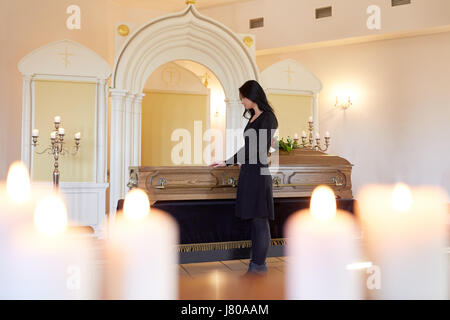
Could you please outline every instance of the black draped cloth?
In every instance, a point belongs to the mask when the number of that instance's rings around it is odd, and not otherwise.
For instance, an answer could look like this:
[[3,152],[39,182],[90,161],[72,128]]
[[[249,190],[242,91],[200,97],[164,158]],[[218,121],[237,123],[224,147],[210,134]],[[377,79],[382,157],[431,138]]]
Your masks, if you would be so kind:
[[[223,242],[239,242],[251,240],[249,220],[242,220],[234,215],[235,209],[235,199],[227,199],[223,200],[188,200],[166,201],[158,201],[152,206],[165,211],[175,218],[179,226],[180,234],[180,245],[214,243]],[[283,229],[286,221],[290,215],[301,209],[309,208],[310,202],[310,198],[304,197],[298,198],[275,198],[274,203],[275,219],[270,222],[271,239],[280,239],[284,238]],[[354,213],[355,200],[351,199],[337,199],[337,208]],[[123,209],[123,200],[119,200],[118,210]]]

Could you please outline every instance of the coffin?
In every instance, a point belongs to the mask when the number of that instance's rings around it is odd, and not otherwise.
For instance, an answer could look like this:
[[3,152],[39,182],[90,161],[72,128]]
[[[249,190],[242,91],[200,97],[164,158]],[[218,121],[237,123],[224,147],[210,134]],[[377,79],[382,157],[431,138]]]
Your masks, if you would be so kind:
[[[228,167],[214,168],[206,166],[175,166],[131,167],[128,188],[141,188],[148,193],[152,206],[167,212],[175,218],[179,226],[179,240],[180,263],[237,259],[246,259],[250,257],[251,235],[248,221],[235,217],[235,201],[240,169],[238,165]],[[309,208],[309,198],[317,185],[329,185],[334,191],[337,197],[337,208],[354,212],[355,201],[352,197],[351,173],[352,165],[345,159],[316,151],[295,149],[289,153],[282,151],[269,157],[274,161],[278,155],[279,165],[270,164],[269,169],[272,176],[274,202],[275,220],[270,222],[271,244],[269,248],[268,256],[282,256],[286,239],[283,233],[285,223],[290,215],[302,209]],[[118,213],[123,208],[123,199],[118,204]]]
[[[229,167],[214,168],[206,166],[168,166],[130,167],[130,177],[128,185],[130,189],[137,187],[147,191],[152,204],[161,200],[179,200],[232,199],[236,198],[236,188],[239,182],[239,165],[227,166]],[[274,198],[301,197],[309,197],[316,186],[321,185],[328,185],[333,189],[338,199],[352,199],[352,191],[351,176],[352,164],[343,158],[326,154],[319,151],[295,149],[288,153],[281,150],[274,154],[270,158],[278,156],[279,162],[278,166],[270,164],[269,169],[272,176]]]

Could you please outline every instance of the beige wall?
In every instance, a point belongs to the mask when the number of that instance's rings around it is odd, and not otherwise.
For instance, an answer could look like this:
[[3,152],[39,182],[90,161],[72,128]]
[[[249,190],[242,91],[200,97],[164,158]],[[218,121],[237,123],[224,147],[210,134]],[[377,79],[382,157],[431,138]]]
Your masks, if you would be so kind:
[[[96,83],[57,81],[41,81],[35,81],[35,107],[33,127],[39,129],[39,146],[34,149],[39,152],[50,145],[50,132],[55,130],[53,122],[55,116],[61,116],[61,127],[65,129],[65,148],[70,152],[65,155],[61,155],[59,159],[60,182],[94,182],[95,152],[95,117]],[[52,181],[52,174],[54,166],[53,156],[46,153],[41,155],[33,153],[32,176],[33,180],[42,181]],[[82,138],[79,151],[74,155],[69,154],[74,151],[74,136],[75,132],[81,132]]]
[[[392,183],[400,180],[410,184],[431,184],[443,186],[450,194],[450,153],[448,146],[450,139],[450,80],[450,32],[441,34],[317,49],[270,56],[261,56],[256,59],[261,70],[273,63],[286,58],[292,58],[305,66],[322,81],[323,87],[319,97],[320,130],[322,135],[329,130],[331,134],[331,142],[330,153],[345,157],[354,164],[353,175],[354,190],[357,191],[364,183]],[[354,105],[345,111],[334,109],[336,92],[351,92]]]
[[142,128],[141,165],[146,166],[171,166],[175,165],[172,161],[171,156],[172,148],[182,141],[171,141],[171,136],[175,129],[185,129],[190,132],[191,140],[191,157],[192,165],[201,165],[199,164],[194,164],[194,121],[201,121],[202,125],[201,140],[203,137],[203,133],[206,129],[207,109],[207,95],[193,94],[169,93],[150,91],[146,91],[146,95],[143,99],[142,112]]
[[303,130],[307,132],[309,127],[308,124],[309,117],[312,116],[312,96],[311,96],[280,94],[268,94],[268,99],[274,110],[278,121],[279,138],[287,138],[289,135],[292,139],[295,133],[297,133],[300,139]]

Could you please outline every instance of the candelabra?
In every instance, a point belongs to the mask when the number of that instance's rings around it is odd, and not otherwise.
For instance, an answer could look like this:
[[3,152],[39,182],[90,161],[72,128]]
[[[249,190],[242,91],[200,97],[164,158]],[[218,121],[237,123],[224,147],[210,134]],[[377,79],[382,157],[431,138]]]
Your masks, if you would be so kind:
[[[330,136],[329,132],[326,132],[325,139],[325,145],[326,146],[322,147],[321,142],[320,135],[317,133],[314,140],[313,134],[314,128],[314,123],[312,119],[312,117],[310,117],[308,122],[309,126],[309,133],[308,137],[305,131],[302,132],[302,142],[300,145],[301,148],[310,149],[312,150],[326,152],[330,144]],[[298,140],[297,133],[294,137],[295,143],[298,147]]]
[[[81,133],[79,132],[75,133],[74,138],[75,143],[73,152],[68,152],[70,151],[64,148],[65,142],[64,140],[65,132],[64,128],[60,127],[61,122],[60,117],[56,116],[54,120],[54,126],[55,130],[50,133],[50,139],[51,143],[49,147],[42,151],[41,152],[35,151],[38,154],[43,154],[47,152],[48,154],[53,155],[54,162],[53,179],[53,187],[58,190],[60,173],[59,168],[59,157],[68,154],[75,155],[78,151],[80,147]],[[38,145],[39,129],[33,129],[32,134],[32,146],[35,147]]]

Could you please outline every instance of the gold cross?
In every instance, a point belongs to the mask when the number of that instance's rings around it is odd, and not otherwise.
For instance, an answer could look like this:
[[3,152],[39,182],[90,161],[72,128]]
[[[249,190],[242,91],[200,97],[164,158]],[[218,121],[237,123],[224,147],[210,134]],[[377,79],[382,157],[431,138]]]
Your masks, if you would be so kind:
[[288,74],[288,83],[290,84],[292,79],[291,74],[292,73],[296,73],[290,70],[290,66],[288,66],[288,69],[283,72],[287,72]]
[[75,55],[68,52],[68,48],[66,47],[65,47],[65,52],[63,53],[59,53],[59,55],[63,55],[64,57],[65,64],[65,68],[67,68],[67,67],[70,62],[68,58],[70,57],[68,56],[73,56]]

